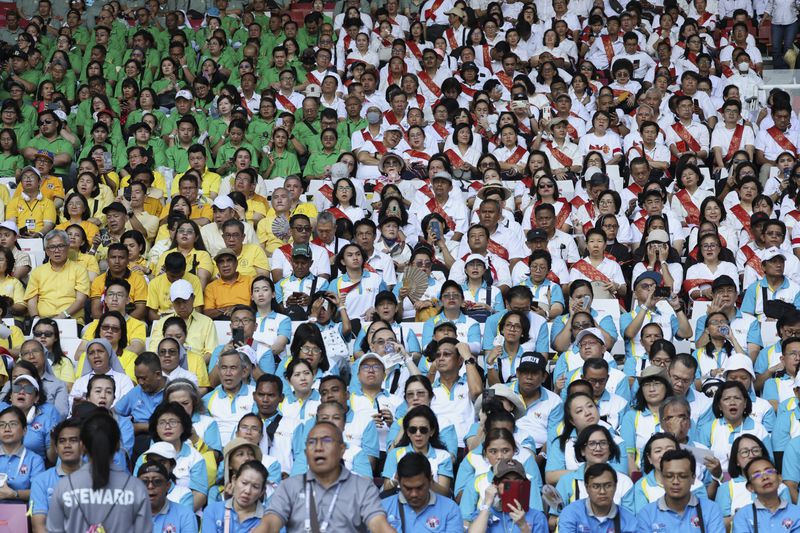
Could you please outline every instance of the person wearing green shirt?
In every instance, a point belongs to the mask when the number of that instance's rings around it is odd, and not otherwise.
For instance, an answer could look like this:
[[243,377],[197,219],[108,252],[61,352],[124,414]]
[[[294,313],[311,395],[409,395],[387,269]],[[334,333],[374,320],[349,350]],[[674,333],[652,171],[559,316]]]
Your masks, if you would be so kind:
[[[4,69],[0,77],[0,81],[4,84],[8,79],[22,86],[26,94],[32,94],[36,91],[38,84],[39,76],[36,72],[31,70],[28,63],[28,54],[22,50],[16,49],[13,52],[9,61],[10,65],[8,69]],[[7,96],[5,89],[1,92],[6,94]]]
[[25,166],[24,159],[19,152],[16,136],[12,130],[3,128],[0,132],[0,177],[16,177],[17,173]]
[[70,133],[62,128],[62,123],[54,112],[50,110],[44,110],[38,114],[38,122],[39,134],[32,138],[22,153],[26,160],[33,162],[38,150],[45,150],[55,154],[55,166],[52,172],[58,176],[65,176],[72,161],[74,151],[73,142],[77,144],[77,139]]
[[362,103],[360,99],[354,95],[350,95],[345,100],[345,105],[346,115],[345,120],[338,123],[337,130],[341,138],[345,137],[349,140],[352,140],[352,135],[368,126],[367,120],[362,115]]
[[192,115],[181,116],[177,123],[176,133],[169,134],[170,145],[166,150],[166,166],[172,169],[176,174],[184,172],[189,168],[188,149],[194,144],[194,140],[197,134],[198,126]]
[[167,166],[168,162],[166,154],[167,148],[162,138],[152,135],[152,128],[145,122],[139,123],[132,123],[129,132],[131,136],[127,144],[127,148],[135,145],[150,151],[152,156],[155,167]]
[[179,119],[185,116],[191,116],[196,124],[199,131],[208,131],[208,126],[206,118],[204,114],[193,110],[194,98],[189,90],[185,89],[177,92],[175,100],[175,107],[167,117],[162,126],[162,136],[167,136],[175,132]]
[[315,97],[308,96],[304,98],[299,119],[293,131],[294,135],[307,149],[313,138],[318,136],[321,131],[319,117],[319,100]]
[[261,166],[264,175],[268,178],[279,177],[284,177],[295,174],[300,174],[301,170],[297,156],[288,150],[289,135],[288,131],[281,127],[273,129],[271,150],[263,160]]
[[233,165],[234,156],[238,149],[243,148],[247,149],[250,154],[252,163],[258,162],[257,151],[253,145],[245,141],[245,133],[247,126],[245,121],[241,119],[234,119],[228,128],[226,136],[222,138],[223,144],[217,149],[215,157],[217,172],[223,175],[230,171]]
[[85,141],[83,147],[77,159],[83,159],[91,156],[92,149],[96,146],[102,146],[107,151],[112,153],[114,167],[117,168],[126,164],[127,162],[124,151],[118,148],[119,146],[111,142],[110,138],[108,125],[103,122],[97,122],[92,126],[91,137]]
[[[336,110],[332,109],[323,109],[320,113],[320,129],[323,133],[327,129],[332,129],[337,130],[337,141],[335,147],[335,152],[340,153],[351,151],[351,142],[349,137],[343,136],[338,132],[338,116]],[[307,147],[310,155],[323,150],[323,143],[320,135],[309,138]]]
[[246,136],[247,141],[256,146],[266,146],[268,143],[276,123],[277,108],[273,99],[266,97],[262,97],[259,106],[258,114],[254,115],[248,125]]
[[197,63],[198,71],[206,59],[211,59],[216,63],[220,73],[224,78],[228,78],[235,67],[236,63],[236,59],[231,49],[224,44],[218,37],[210,37],[207,42],[207,49],[200,57]]
[[269,87],[277,90],[279,86],[279,81],[280,73],[288,67],[288,55],[285,47],[281,45],[272,49],[272,60],[271,62],[264,58],[258,63],[258,71],[262,73],[262,79],[265,85]]
[[304,17],[304,26],[298,30],[296,38],[301,52],[308,48],[313,48],[318,45],[320,27],[323,22],[323,18],[322,13],[312,11]]
[[303,175],[309,179],[324,179],[330,168],[337,160],[340,154],[336,147],[338,139],[338,134],[334,128],[325,128],[320,135],[321,138],[322,150],[312,153],[307,162]]
[[75,100],[77,82],[74,73],[68,68],[66,63],[60,59],[55,59],[50,66],[49,73],[42,78],[42,81],[48,80],[52,81],[55,87],[56,91],[61,93],[66,97],[69,102],[74,102]]

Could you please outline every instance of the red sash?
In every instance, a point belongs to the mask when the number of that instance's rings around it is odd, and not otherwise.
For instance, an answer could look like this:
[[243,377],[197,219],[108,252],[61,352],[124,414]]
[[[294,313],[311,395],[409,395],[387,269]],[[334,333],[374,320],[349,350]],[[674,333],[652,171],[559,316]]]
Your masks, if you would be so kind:
[[446,139],[450,134],[446,127],[436,122],[432,123],[432,127],[436,132],[442,139]]
[[426,20],[436,19],[435,13],[438,8],[443,4],[444,0],[435,0],[431,7],[424,11],[425,16]]
[[433,197],[426,203],[426,207],[431,211],[429,212],[438,214],[444,218],[446,222],[448,227],[451,231],[455,231],[455,222],[452,217],[450,217],[436,201]]
[[509,253],[507,249],[493,240],[489,239],[487,247],[488,251],[498,256],[507,261],[509,260]]
[[706,22],[707,22],[712,18],[712,14],[708,12],[705,12],[697,21],[698,26],[704,26]]
[[422,52],[418,45],[415,41],[410,40],[405,43],[407,47],[414,57],[415,57],[419,60],[423,59],[422,58]]
[[627,188],[628,192],[629,191],[636,197],[643,192],[643,188],[634,182],[630,184]]
[[562,198],[562,206],[559,211],[556,218],[556,228],[561,228],[567,220],[571,213],[571,206],[566,200]]
[[420,151],[411,149],[410,150],[406,150],[405,153],[413,157],[427,161],[429,161],[431,156],[425,152]]
[[423,70],[418,73],[418,77],[425,85],[436,98],[441,98],[442,94],[440,87],[436,85],[436,84],[429,74]]
[[782,149],[791,152],[792,154],[796,154],[797,150],[793,143],[786,138],[783,132],[780,131],[777,127],[773,126],[766,131]]
[[[709,279],[693,279],[684,281],[682,286],[684,291],[688,294],[694,289],[702,285],[709,285],[714,281]],[[696,300],[703,301],[708,301],[708,298],[701,297]]]
[[312,244],[315,244],[323,248],[327,253],[329,258],[332,258],[335,254],[328,249],[326,244],[319,238],[316,238],[311,241]]
[[283,253],[287,260],[291,265],[292,255],[292,245],[290,244],[285,244],[279,248],[282,253]]
[[726,154],[723,158],[724,162],[728,162],[733,156],[736,151],[739,150],[744,130],[744,125],[740,124],[737,124],[733,133],[730,144],[728,150]]
[[527,154],[527,150],[526,150],[519,145],[511,155],[505,162],[509,164],[515,165],[520,162],[523,156]]
[[478,89],[476,88],[471,88],[465,84],[461,82],[461,87],[463,92],[468,96],[473,98]]
[[297,110],[296,106],[285,96],[280,93],[277,93],[276,100],[281,103],[284,108],[293,113]]
[[723,76],[727,78],[731,77],[734,73],[730,66],[728,65],[723,64],[721,68]]
[[493,72],[492,66],[492,62],[490,52],[490,47],[487,45],[483,45],[483,57],[484,67],[490,71]]
[[680,189],[675,195],[679,200],[687,214],[685,218],[686,224],[692,226],[699,225],[700,219],[700,212],[698,207],[693,203],[690,193],[685,189]]
[[307,71],[306,79],[308,83],[319,85],[321,86],[321,81],[314,75],[313,71],[309,71],[308,73]]
[[497,78],[503,85],[506,89],[510,90],[513,85],[513,79],[504,72],[500,71],[495,74]]
[[460,168],[464,163],[463,159],[452,149],[445,150],[445,154],[448,158],[451,164],[455,168]]
[[400,130],[403,131],[403,129],[400,123],[395,114],[392,110],[390,110],[385,112],[384,116],[389,124],[398,126],[402,129]]
[[459,47],[459,45],[455,36],[455,30],[451,27],[446,30],[445,34],[445,38],[449,44],[450,48],[454,50]]
[[318,192],[324,196],[327,200],[332,202],[333,196],[333,190],[332,188],[329,184],[325,184],[319,188]]
[[577,140],[579,136],[577,130],[571,123],[567,122],[566,129],[567,127],[567,133],[569,137],[573,140]]
[[750,216],[743,207],[739,203],[731,208],[730,212],[735,215],[742,225],[747,233],[752,238],[750,223]]
[[546,279],[550,280],[552,282],[560,285],[561,284],[560,279],[551,269],[546,276]]
[[563,166],[569,168],[573,165],[573,159],[568,156],[556,146],[554,142],[551,141],[547,143],[548,149],[555,159]]
[[609,35],[601,35],[601,42],[604,48],[605,53],[610,64],[615,54],[613,47],[613,44]]
[[577,270],[592,281],[610,282],[611,280],[604,274],[591,264],[585,259],[581,259],[573,265],[572,268]]
[[[358,281],[346,287],[343,287],[339,288],[339,293],[342,295],[346,295],[353,290],[358,288],[361,284],[361,280]],[[366,263],[364,266],[366,271]]]
[[764,273],[763,266],[761,260],[755,252],[751,249],[749,245],[744,245],[741,249],[746,258],[745,265],[748,265],[756,271],[760,277],[764,277]]
[[640,217],[633,222],[633,223],[641,233],[644,233],[645,228],[647,219],[647,214],[645,210],[640,210],[639,213]]
[[675,132],[683,141],[683,146],[680,147],[681,143],[677,143],[678,152],[686,151],[687,147],[695,152],[700,152],[701,147],[697,140],[694,138],[682,123],[677,122],[672,125],[672,128]]
[[348,219],[349,221],[349,218],[342,210],[337,207],[332,207],[326,210],[335,216],[336,220],[344,219]]
[[626,90],[620,89],[612,89],[613,96],[618,100],[621,101],[627,100],[632,94],[631,92]]
[[362,136],[366,142],[367,141],[372,142],[376,149],[379,153],[384,154],[388,151],[383,142],[375,140],[372,136],[368,129],[362,130]]

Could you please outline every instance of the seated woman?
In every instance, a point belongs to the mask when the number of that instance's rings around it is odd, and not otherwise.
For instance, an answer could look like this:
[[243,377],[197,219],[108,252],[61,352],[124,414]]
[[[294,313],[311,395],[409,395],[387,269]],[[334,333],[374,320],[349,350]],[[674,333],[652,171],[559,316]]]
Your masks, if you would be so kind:
[[164,391],[163,399],[164,403],[175,402],[181,405],[191,417],[193,430],[190,439],[192,445],[204,456],[210,451],[218,461],[222,456],[222,448],[219,430],[217,423],[213,417],[208,415],[197,386],[191,381],[182,378],[178,378],[170,381]]
[[30,497],[31,479],[45,470],[44,460],[37,454],[25,447],[24,441],[28,428],[27,416],[19,407],[9,406],[0,411],[0,452],[0,471],[7,474],[6,482],[0,487],[0,500],[10,503],[17,502],[26,503]]
[[95,256],[89,253],[92,247],[91,241],[88,240],[83,226],[75,224],[67,226],[66,231],[69,241],[69,258],[82,266],[86,269],[90,283],[99,275],[99,265]]
[[738,272],[735,263],[722,260],[720,254],[723,248],[720,236],[716,233],[707,233],[700,237],[698,244],[699,253],[697,258],[698,262],[690,266],[686,272],[686,278],[683,284],[683,289],[693,301],[709,301],[713,298],[712,281],[723,275],[730,276],[736,285],[736,294],[739,292],[738,279]]
[[109,403],[108,408],[117,400],[132,390],[134,386],[130,378],[126,373],[114,349],[108,340],[104,338],[98,338],[88,342],[86,350],[86,364],[75,374],[81,374],[76,380],[70,392],[70,405],[77,398],[84,398],[88,391],[88,386],[92,377],[97,374],[105,374],[110,376],[115,383],[113,400]]
[[698,374],[702,376],[720,376],[725,372],[726,362],[736,354],[746,355],[748,353],[742,347],[736,338],[727,314],[721,311],[711,311],[706,316],[706,331],[709,337],[709,342],[704,346],[698,346],[693,354],[699,365]]
[[67,198],[64,205],[62,216],[63,222],[56,226],[56,229],[65,230],[70,226],[74,224],[79,225],[83,228],[86,234],[88,242],[92,242],[95,236],[99,231],[98,226],[89,220],[92,215],[88,201],[79,193],[73,192]]
[[[98,320],[97,326],[95,330],[95,339],[103,339],[107,341],[114,350],[114,352],[126,373],[131,380],[136,380],[134,369],[134,364],[137,354],[126,348],[128,345],[127,322],[118,311],[106,311]],[[82,376],[89,348],[87,344],[87,349],[80,357],[76,366],[76,374]]]
[[411,409],[406,414],[403,420],[403,434],[394,449],[387,453],[387,457],[383,472],[384,481],[383,485],[386,490],[397,486],[396,472],[398,462],[408,453],[417,452],[428,458],[433,472],[432,489],[441,495],[448,496],[454,476],[452,458],[440,440],[438,422],[436,416],[430,407],[422,405]]
[[[404,396],[405,403],[398,410],[395,418],[387,434],[387,446],[390,454],[392,448],[397,445],[404,435],[403,426],[404,414],[416,407],[423,406],[430,407],[434,394],[431,383],[427,376],[417,375],[409,377],[405,385]],[[454,458],[458,451],[458,441],[454,425],[450,424],[443,428],[439,427],[439,437],[445,448]]]
[[193,220],[185,220],[177,225],[175,236],[169,249],[161,255],[154,271],[159,274],[164,268],[164,262],[169,252],[177,251],[184,255],[187,265],[187,272],[197,275],[204,289],[214,273],[214,264],[210,255],[206,250],[198,225]]
[[88,384],[88,389],[83,402],[76,404],[73,410],[73,416],[78,416],[85,410],[90,411],[97,407],[101,407],[110,411],[120,430],[121,436],[120,448],[114,455],[114,464],[121,467],[128,468],[134,445],[134,430],[132,421],[129,417],[119,416],[114,410],[112,406],[115,401],[115,397],[117,386],[113,378],[105,374],[91,375]]
[[342,370],[337,367],[332,368],[327,356],[327,347],[319,330],[313,323],[300,324],[292,337],[292,343],[289,350],[290,355],[277,363],[277,370],[270,372],[280,377],[284,383],[285,398],[290,401],[295,400],[289,380],[285,373],[291,361],[295,359],[302,359],[311,367],[313,379],[312,388],[317,390],[319,386],[319,380],[326,375],[339,374]]
[[363,250],[358,244],[349,243],[341,249],[336,259],[336,265],[343,274],[330,281],[328,289],[339,297],[344,299],[348,315],[351,319],[358,318],[363,318],[369,315],[374,306],[375,295],[381,291],[387,288],[380,276],[370,272],[366,260]]
[[11,371],[11,388],[0,403],[0,411],[10,405],[18,408],[24,413],[30,425],[25,434],[24,443],[26,448],[46,461],[46,454],[50,446],[50,432],[63,418],[52,404],[46,403],[46,396],[43,389],[43,385],[34,366],[29,362],[20,360]]
[[232,516],[228,519],[231,533],[250,531],[261,523],[260,513],[258,512],[265,494],[268,476],[267,471],[259,461],[251,460],[243,464],[232,478],[231,489],[232,497],[228,500],[220,500],[209,504],[203,512],[203,522],[210,524],[221,523],[225,522],[225,516]]
[[211,386],[206,364],[203,356],[192,349],[187,349],[186,344],[188,330],[185,321],[177,315],[166,319],[163,324],[163,332],[164,338],[172,338],[176,346],[172,347],[168,346],[163,347],[166,353],[162,353],[162,347],[160,341],[157,349],[157,353],[162,362],[162,369],[165,373],[176,372],[170,376],[170,381],[183,376],[196,384],[203,395],[210,390]]
[[630,472],[636,471],[641,463],[641,454],[647,441],[654,431],[658,424],[658,408],[664,399],[672,396],[673,390],[664,368],[657,366],[650,366],[645,369],[638,378],[639,387],[635,395],[632,409],[624,415],[620,426],[626,449],[628,467]]

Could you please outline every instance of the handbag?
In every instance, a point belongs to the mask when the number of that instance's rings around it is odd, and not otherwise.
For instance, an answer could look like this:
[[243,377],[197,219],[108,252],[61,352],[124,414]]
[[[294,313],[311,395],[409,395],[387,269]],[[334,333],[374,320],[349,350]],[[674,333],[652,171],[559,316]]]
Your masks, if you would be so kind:
[[768,318],[778,319],[788,314],[789,313],[797,310],[794,305],[777,299],[772,300],[768,300],[767,287],[762,287],[763,307],[764,315]]

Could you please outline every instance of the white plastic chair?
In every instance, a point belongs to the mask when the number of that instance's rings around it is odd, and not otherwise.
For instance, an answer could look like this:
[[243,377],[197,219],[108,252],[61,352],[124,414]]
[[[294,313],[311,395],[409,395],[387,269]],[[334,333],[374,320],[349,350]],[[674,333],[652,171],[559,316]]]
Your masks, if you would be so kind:
[[74,363],[72,364],[77,364],[78,360],[80,354],[77,351],[82,342],[82,339],[61,339],[60,345],[64,354]]
[[617,340],[611,350],[611,354],[621,354],[625,353],[624,341],[620,330],[620,320],[621,314],[619,302],[615,299],[594,299],[592,302],[591,309],[597,311],[599,316],[597,322],[606,316],[611,316],[619,334]]
[[[54,319],[58,327],[60,339],[63,341],[66,339],[79,339],[77,323],[76,319]],[[32,322],[32,330],[38,321],[38,319]]]
[[18,243],[22,251],[30,255],[32,263],[32,268],[42,265],[44,263],[45,255],[43,240],[41,239],[18,239],[17,243]]

